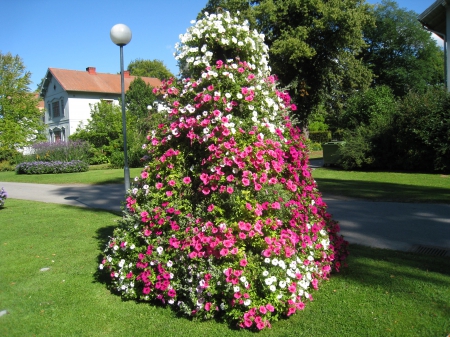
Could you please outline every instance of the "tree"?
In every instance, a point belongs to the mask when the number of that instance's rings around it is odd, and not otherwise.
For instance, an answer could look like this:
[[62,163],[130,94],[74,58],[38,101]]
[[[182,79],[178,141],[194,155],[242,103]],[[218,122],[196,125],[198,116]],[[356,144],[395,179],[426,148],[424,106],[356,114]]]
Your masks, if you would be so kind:
[[127,117],[129,121],[127,136],[130,151],[129,152],[129,161],[131,167],[136,167],[140,165],[140,160],[147,152],[141,147],[146,141],[146,137],[149,131],[150,130],[159,124],[160,115],[151,114],[150,112],[157,97],[152,91],[153,89],[150,85],[145,83],[139,76],[131,83],[126,95],[125,99],[127,107]]
[[122,124],[121,109],[119,105],[112,105],[108,102],[104,101],[100,101],[100,102],[91,106],[91,117],[88,121],[87,125],[79,125],[74,134],[70,135],[70,140],[81,140],[89,142],[91,146],[91,164],[97,164],[111,162],[111,158],[114,152],[122,152],[122,158],[123,156],[123,143]]
[[417,13],[399,8],[395,1],[383,0],[380,4],[375,6],[373,12],[376,19],[376,26],[364,26],[364,37],[369,47],[361,53],[362,59],[372,70],[374,74],[372,85],[388,85],[396,96],[402,96],[412,89],[423,91],[430,85],[442,84],[444,80],[444,67],[443,52],[432,38],[430,33],[423,29],[417,18]]
[[144,82],[139,76],[131,83],[129,88],[126,94],[125,99],[127,106],[127,111],[129,115],[133,121],[132,124],[135,125],[135,130],[141,135],[145,136],[148,131],[149,125],[149,111],[148,107],[153,105],[156,99],[156,95],[152,91],[152,87]]
[[39,132],[43,130],[42,115],[38,108],[38,100],[29,90],[31,73],[26,71],[22,60],[18,55],[14,56],[10,53],[4,54],[0,53],[0,160],[10,160],[16,151],[30,144],[37,139],[45,139],[45,137]]
[[329,111],[339,111],[345,98],[356,90],[365,88],[370,84],[371,74],[367,67],[356,58],[365,45],[362,35],[362,28],[373,24],[373,18],[370,12],[370,6],[362,0],[341,0],[337,1],[309,0],[261,0],[257,1],[237,0],[210,0],[199,15],[201,17],[203,12],[216,12],[219,7],[234,13],[241,10],[241,17],[248,19],[252,27],[265,34],[265,39],[270,49],[270,64],[274,73],[278,75],[282,85],[287,87],[299,107],[296,115],[304,124],[309,114],[321,103],[326,104]]
[[167,68],[162,61],[158,60],[151,60],[137,59],[130,62],[127,68],[131,75],[135,76],[148,77],[152,77],[157,78],[162,80],[164,79],[168,79],[174,76]]

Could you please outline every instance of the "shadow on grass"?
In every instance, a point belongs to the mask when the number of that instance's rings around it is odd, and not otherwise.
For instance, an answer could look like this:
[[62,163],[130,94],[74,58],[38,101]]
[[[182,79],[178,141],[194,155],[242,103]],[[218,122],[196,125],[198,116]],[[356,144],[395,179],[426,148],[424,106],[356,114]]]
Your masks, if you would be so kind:
[[[97,261],[99,266],[104,258],[104,251],[110,239],[113,235],[114,230],[117,226],[106,226],[108,227],[103,227],[96,230],[96,235],[93,237],[97,240],[98,246],[98,250],[99,254],[97,256]],[[97,268],[94,274],[94,283],[101,283],[106,285],[108,289],[115,293],[117,292],[112,291],[112,285],[111,278],[109,274],[106,270],[101,270]]]
[[345,180],[325,178],[315,178],[318,183],[319,190],[323,193],[327,193],[346,196],[346,197],[373,200],[399,202],[443,203],[450,203],[450,188],[419,186],[415,186],[403,184],[391,183],[374,182],[358,180]]
[[[336,273],[333,277],[340,277],[344,279],[354,281],[375,290],[381,289],[385,292],[394,293],[398,296],[403,296],[409,298],[420,296],[428,291],[432,292],[434,288],[444,290],[448,288],[448,281],[450,274],[450,258],[431,256],[385,249],[372,248],[359,245],[351,244],[349,248],[350,252],[347,263],[348,267],[342,269],[340,273]],[[433,296],[433,302],[437,303],[439,308],[446,316],[450,317],[450,304],[443,299]]]

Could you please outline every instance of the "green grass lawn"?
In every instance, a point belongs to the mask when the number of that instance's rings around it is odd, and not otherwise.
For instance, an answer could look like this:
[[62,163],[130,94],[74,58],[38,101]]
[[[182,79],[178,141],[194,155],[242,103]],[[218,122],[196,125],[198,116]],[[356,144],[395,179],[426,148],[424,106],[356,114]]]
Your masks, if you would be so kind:
[[[213,321],[197,322],[179,317],[167,308],[152,306],[146,303],[124,302],[117,295],[110,293],[97,274],[98,258],[119,216],[107,211],[11,199],[6,199],[5,208],[0,211],[0,311],[7,309],[8,313],[0,318],[0,336],[221,336],[254,336],[251,332],[237,330],[225,324]],[[257,334],[259,336],[447,336],[450,332],[450,259],[376,249],[351,245],[347,268],[322,284],[319,291],[313,293],[315,301],[307,304],[305,310],[288,319],[273,323],[272,329]],[[51,268],[46,271],[39,271],[43,268]]]
[[392,172],[375,172],[347,171],[331,168],[319,168],[313,170],[313,176],[318,183],[318,188],[322,193],[378,201],[414,202],[431,203],[450,203],[450,176],[438,174],[404,173]]
[[[85,172],[58,174],[27,175],[19,175],[12,171],[4,172],[0,172],[0,182],[13,182],[30,183],[53,184],[112,184],[116,183],[120,184],[124,182],[124,169],[99,169],[95,165],[89,171]],[[138,175],[142,170],[142,168],[130,168],[130,177],[133,178]]]

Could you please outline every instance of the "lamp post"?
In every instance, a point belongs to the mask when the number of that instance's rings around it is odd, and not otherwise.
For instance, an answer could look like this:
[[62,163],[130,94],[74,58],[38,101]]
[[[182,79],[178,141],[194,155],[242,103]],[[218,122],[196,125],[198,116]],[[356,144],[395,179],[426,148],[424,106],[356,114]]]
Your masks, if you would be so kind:
[[123,46],[127,45],[131,41],[132,35],[131,31],[129,27],[123,24],[117,24],[112,27],[110,33],[110,37],[113,43],[114,43],[120,47],[120,57],[121,79],[121,86],[122,108],[122,127],[123,131],[124,153],[124,168],[125,190],[126,194],[130,186],[130,176],[128,163],[127,150],[126,122],[125,105],[124,75],[123,56]]

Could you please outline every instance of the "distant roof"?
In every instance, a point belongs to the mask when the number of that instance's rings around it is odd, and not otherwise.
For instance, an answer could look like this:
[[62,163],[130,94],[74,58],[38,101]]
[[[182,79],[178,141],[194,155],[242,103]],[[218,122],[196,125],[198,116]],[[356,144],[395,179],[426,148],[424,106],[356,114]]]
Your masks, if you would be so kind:
[[[72,70],[53,68],[48,68],[47,74],[40,94],[43,98],[44,96],[50,81],[51,77],[55,78],[61,85],[65,91],[72,92],[89,92],[104,93],[121,94],[121,78],[120,74],[97,73],[94,67],[89,67],[84,71]],[[157,78],[141,77],[143,81],[153,87],[157,87],[161,85],[161,81]],[[128,72],[124,70],[124,83],[125,91],[128,89],[132,81],[138,77],[136,76],[130,76]]]
[[450,5],[450,0],[437,0],[431,5],[421,14],[418,16],[418,20],[424,25],[428,28],[445,35],[446,33],[446,7],[444,6]]

